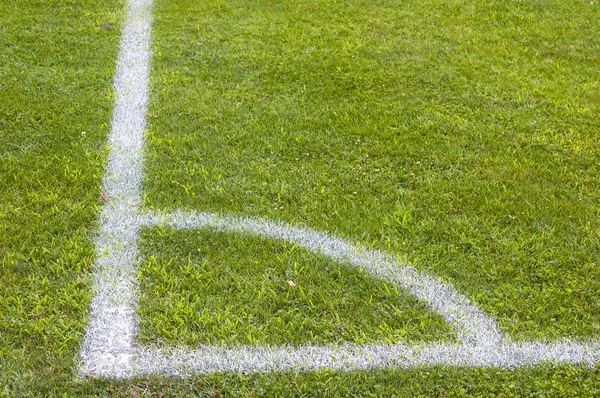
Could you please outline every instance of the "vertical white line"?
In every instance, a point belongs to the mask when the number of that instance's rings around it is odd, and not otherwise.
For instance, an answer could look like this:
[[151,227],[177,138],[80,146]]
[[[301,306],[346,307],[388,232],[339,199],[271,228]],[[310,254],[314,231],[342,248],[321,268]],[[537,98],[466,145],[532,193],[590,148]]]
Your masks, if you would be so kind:
[[136,212],[141,197],[140,192],[142,179],[143,155],[143,135],[146,123],[148,92],[152,0],[129,0],[126,20],[120,43],[120,49],[114,83],[116,97],[110,136],[108,142],[111,150],[105,172],[103,186],[109,201],[104,205],[99,217],[100,230],[95,242],[96,258],[93,281],[93,297],[90,310],[88,327],[81,350],[81,374],[103,374],[124,375],[129,372],[136,326],[135,308],[137,303],[136,288],[137,249],[136,245],[138,224]]

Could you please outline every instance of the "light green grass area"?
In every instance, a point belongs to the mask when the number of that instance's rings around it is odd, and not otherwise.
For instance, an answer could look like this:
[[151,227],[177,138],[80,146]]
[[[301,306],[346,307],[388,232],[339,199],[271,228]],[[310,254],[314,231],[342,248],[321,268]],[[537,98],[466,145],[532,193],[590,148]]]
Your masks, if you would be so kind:
[[274,345],[327,344],[349,342],[358,344],[451,339],[451,334],[440,316],[430,313],[422,303],[398,290],[396,286],[375,279],[365,271],[338,264],[324,257],[312,254],[294,245],[235,234],[215,233],[209,230],[193,232],[156,229],[143,233],[142,244],[144,257],[139,277],[143,294],[140,301],[140,307],[142,325],[139,338],[141,343],[193,345],[205,344],[226,345],[251,344]]
[[412,264],[450,281],[494,318],[515,340],[595,337],[600,331],[599,154],[600,108],[598,6],[580,1],[475,2],[457,1],[159,1],[155,9],[151,120],[149,128],[145,204],[158,209],[182,208],[268,217],[329,232],[376,248],[408,256]]
[[[308,227],[408,258],[414,266],[446,279],[490,314],[513,339],[596,338],[600,333],[599,156],[600,108],[600,8],[596,2],[572,0],[475,1],[296,1],[156,0],[153,39],[152,87],[144,204],[158,210],[182,208],[258,216]],[[228,373],[182,379],[155,376],[123,380],[78,379],[76,367],[91,294],[89,282],[107,136],[113,104],[112,84],[124,11],[124,1],[0,1],[0,397],[353,396],[600,396],[599,368],[545,365],[517,370],[434,367],[407,370],[286,372],[244,375]],[[143,342],[248,344],[254,342],[416,341],[453,338],[439,320],[408,296],[367,275],[289,245],[236,235],[151,229],[143,232],[141,338]],[[227,326],[203,321],[201,307],[224,319]],[[245,298],[259,299],[266,310],[253,312]],[[291,321],[302,333],[272,326]],[[292,308],[265,319],[290,300]]]
[[[106,155],[106,141],[113,104],[112,85],[122,18],[123,1],[23,1],[3,0],[0,4],[0,395],[19,396],[56,388],[72,379],[90,298],[88,275],[93,257],[93,246],[90,239],[95,229],[102,170]],[[37,387],[27,393],[32,383]]]

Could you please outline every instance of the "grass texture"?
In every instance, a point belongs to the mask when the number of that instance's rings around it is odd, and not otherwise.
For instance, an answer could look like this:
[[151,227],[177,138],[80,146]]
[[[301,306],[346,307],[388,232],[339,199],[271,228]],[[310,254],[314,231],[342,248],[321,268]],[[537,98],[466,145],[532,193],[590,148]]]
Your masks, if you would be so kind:
[[72,379],[91,294],[88,277],[93,257],[93,246],[90,239],[94,232],[99,203],[100,183],[107,151],[106,141],[113,104],[112,86],[123,12],[123,2],[110,0],[100,3],[88,1],[8,1],[0,2],[0,375],[0,395],[19,396],[56,388]]
[[[515,340],[597,337],[600,332],[599,138],[600,126],[598,3],[587,1],[522,0],[327,1],[156,0],[144,205],[159,211],[179,208],[259,216],[305,226],[407,258],[412,265],[447,280],[486,311]],[[113,98],[112,82],[124,13],[124,1],[2,1],[0,5],[0,396],[104,396],[592,396],[600,394],[598,368],[545,365],[517,370],[428,367],[408,370],[210,375],[186,380],[155,377],[120,380],[77,379],[76,365],[89,302],[93,244]],[[141,341],[153,344],[234,344],[422,341],[454,338],[436,316],[387,284],[293,246],[230,234],[153,229],[142,232]]]
[[452,335],[441,317],[428,311],[425,306],[393,285],[373,278],[367,272],[341,265],[325,257],[312,254],[294,245],[235,234],[215,233],[208,230],[195,232],[159,229],[147,231],[143,236],[142,247],[146,247],[139,277],[143,293],[140,304],[142,323],[140,341],[144,343],[191,345],[205,344],[222,345],[281,345],[324,344],[351,342],[358,344],[432,340],[448,340]]
[[377,1],[158,1],[156,5],[150,112],[157,117],[150,119],[145,204],[160,210],[181,208],[269,217],[327,232],[408,258],[412,265],[449,280],[488,313],[516,340],[593,337],[600,331],[599,147],[598,142],[600,103],[599,79],[600,41],[595,33],[599,8],[588,3],[539,1],[521,3],[444,1],[417,2]]

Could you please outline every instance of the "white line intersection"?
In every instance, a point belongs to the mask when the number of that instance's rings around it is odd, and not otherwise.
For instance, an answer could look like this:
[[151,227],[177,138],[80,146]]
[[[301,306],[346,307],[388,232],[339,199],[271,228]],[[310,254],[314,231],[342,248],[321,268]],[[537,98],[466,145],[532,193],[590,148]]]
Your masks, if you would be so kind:
[[[229,371],[253,372],[258,371],[336,369],[342,370],[393,367],[403,368],[437,364],[459,366],[492,367],[509,367],[530,366],[543,362],[593,364],[600,361],[600,341],[579,342],[571,341],[514,343],[502,333],[494,321],[468,299],[448,284],[398,261],[392,255],[379,251],[360,249],[342,239],[327,234],[274,221],[238,216],[193,212],[176,212],[157,215],[140,209],[144,138],[148,97],[152,0],[129,0],[126,23],[123,30],[115,80],[116,98],[109,141],[111,151],[102,183],[109,199],[99,215],[100,229],[95,241],[96,260],[93,272],[93,294],[87,330],[80,352],[80,372],[81,376],[130,377],[146,374],[185,375]],[[137,326],[138,285],[137,270],[140,261],[137,245],[139,228],[161,225],[181,229],[209,228],[218,231],[257,235],[281,241],[290,242],[348,265],[364,268],[374,276],[396,284],[427,304],[430,309],[441,315],[458,336],[460,344],[436,343],[379,345],[283,346],[240,346],[234,347],[206,346],[196,349],[181,347],[154,348],[139,346],[134,342]]]

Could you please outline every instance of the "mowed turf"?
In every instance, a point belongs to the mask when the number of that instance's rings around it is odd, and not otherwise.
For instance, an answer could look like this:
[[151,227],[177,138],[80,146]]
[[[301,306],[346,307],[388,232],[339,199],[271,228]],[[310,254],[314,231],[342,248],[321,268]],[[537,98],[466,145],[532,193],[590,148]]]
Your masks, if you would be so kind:
[[43,396],[74,378],[80,341],[84,331],[90,296],[88,277],[93,259],[92,237],[95,230],[103,165],[107,154],[106,143],[113,103],[112,88],[124,3],[120,1],[5,1],[0,2],[0,395],[17,396],[38,394]]
[[[484,308],[513,339],[595,338],[598,334],[598,73],[598,4],[586,1],[397,2],[304,2],[160,1],[155,4],[154,50],[144,205],[160,210],[179,208],[252,215],[304,225],[407,258],[414,266],[446,279]],[[13,396],[291,396],[481,395],[486,396],[591,396],[600,394],[598,369],[548,365],[515,370],[430,367],[408,370],[210,375],[183,380],[159,377],[113,380],[76,379],[76,363],[91,292],[88,281],[93,255],[92,243],[112,104],[111,84],[124,10],[122,2],[3,2],[0,6],[0,355],[0,395]],[[380,313],[366,315],[365,330],[392,316],[402,326],[372,337],[381,341],[449,339],[438,319],[402,293],[388,295],[384,283],[284,244],[205,231],[191,233],[149,230],[143,236],[142,335],[147,341],[196,344],[215,337],[199,329],[177,336],[172,317],[159,318],[153,306],[166,305],[161,311],[197,309],[204,302],[189,293],[209,270],[214,279],[227,276],[244,291],[259,294],[241,282],[260,287],[277,300],[305,283],[318,287],[308,293],[322,298],[326,278],[344,274],[336,290],[356,289],[350,300],[366,300],[366,290],[382,291]],[[325,324],[330,340],[265,330],[262,320],[253,330],[254,342],[362,341],[356,319],[349,334]],[[153,298],[163,280],[173,287],[170,295],[191,295],[188,302]],[[148,333],[147,322],[172,322],[166,335]],[[248,316],[238,336],[227,336],[227,344],[247,344]],[[235,275],[235,266],[250,265],[255,274]],[[324,322],[300,305],[303,319]],[[309,263],[310,279],[294,272]],[[217,288],[213,300],[243,300],[222,295]],[[193,329],[195,313],[180,328]],[[404,322],[409,314],[428,324]],[[261,277],[270,268],[276,271],[272,279]]]
[[[599,144],[600,119],[598,7],[590,3],[541,1],[521,2],[405,1],[157,1],[155,8],[150,118],[145,183],[145,204],[158,210],[180,208],[266,217],[320,230],[407,258],[416,267],[448,280],[484,309],[514,340],[592,338],[600,332]],[[200,239],[188,244],[202,246]]]
[[396,286],[373,278],[368,272],[337,263],[323,256],[317,256],[298,246],[245,235],[220,233],[206,230],[196,232],[155,229],[143,233],[142,244],[145,248],[139,278],[143,294],[140,301],[141,323],[139,341],[144,344],[215,345],[289,345],[351,343],[360,344],[436,340],[452,340],[453,336],[440,316],[427,310],[426,306],[402,291]]

